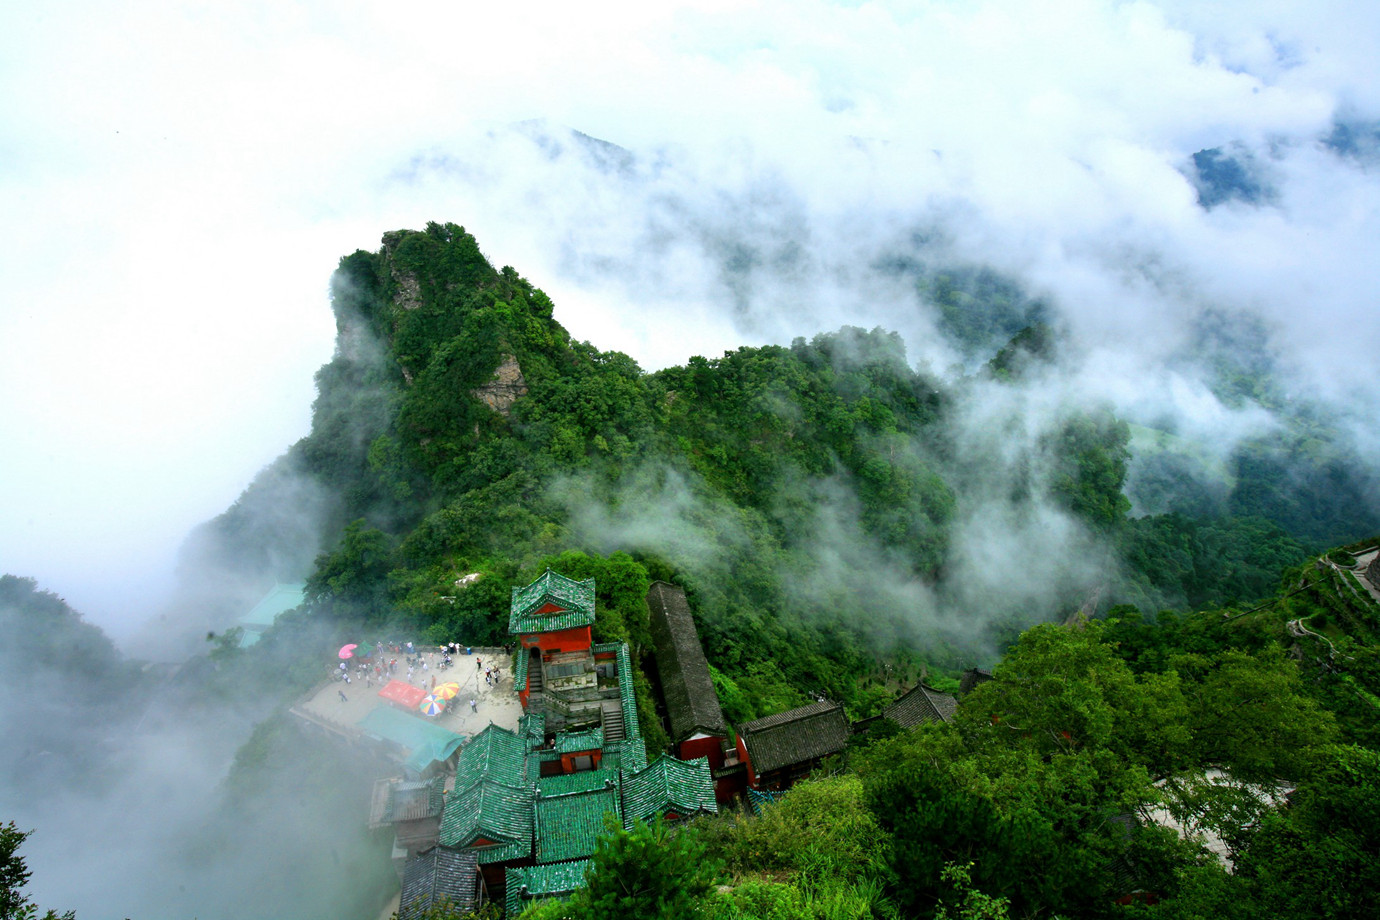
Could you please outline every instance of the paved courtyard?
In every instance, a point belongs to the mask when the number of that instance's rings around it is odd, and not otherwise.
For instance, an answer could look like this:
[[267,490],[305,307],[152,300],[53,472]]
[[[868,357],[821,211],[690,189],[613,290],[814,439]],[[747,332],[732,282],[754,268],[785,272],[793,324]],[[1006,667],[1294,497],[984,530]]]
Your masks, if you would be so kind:
[[[382,663],[397,658],[397,670],[391,677],[360,679],[352,668],[350,684],[334,679],[324,680],[309,697],[295,707],[317,719],[351,730],[371,711],[379,707],[399,707],[378,695],[381,688],[392,678],[423,690],[449,682],[459,683],[460,690],[440,716],[425,716],[417,710],[416,717],[469,738],[492,723],[515,731],[522,709],[512,683],[511,657],[497,650],[475,650],[475,654],[455,654],[450,669],[440,670],[441,656],[437,649],[421,651],[426,668],[415,669],[409,682],[404,653],[384,653]],[[497,687],[486,685],[483,668],[495,665],[501,669],[502,675]],[[323,655],[323,671],[338,660]],[[472,699],[477,711],[471,710]]]

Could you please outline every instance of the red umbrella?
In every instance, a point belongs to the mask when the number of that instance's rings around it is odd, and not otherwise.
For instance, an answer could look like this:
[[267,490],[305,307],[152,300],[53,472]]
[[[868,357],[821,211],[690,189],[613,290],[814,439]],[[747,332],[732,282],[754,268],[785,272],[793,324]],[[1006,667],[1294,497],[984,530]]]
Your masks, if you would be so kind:
[[353,651],[357,648],[357,644],[347,644],[340,649],[338,655],[340,659],[348,659],[353,657]]

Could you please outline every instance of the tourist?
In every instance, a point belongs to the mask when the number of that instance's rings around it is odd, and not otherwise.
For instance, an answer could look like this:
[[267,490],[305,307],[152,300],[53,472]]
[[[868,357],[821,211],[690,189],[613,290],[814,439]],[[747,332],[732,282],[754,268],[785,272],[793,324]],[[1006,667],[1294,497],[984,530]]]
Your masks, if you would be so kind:
[[470,701],[472,712],[477,713],[477,700],[473,698]]
[[342,690],[338,690],[338,692],[340,699],[343,703],[348,703],[348,699]]

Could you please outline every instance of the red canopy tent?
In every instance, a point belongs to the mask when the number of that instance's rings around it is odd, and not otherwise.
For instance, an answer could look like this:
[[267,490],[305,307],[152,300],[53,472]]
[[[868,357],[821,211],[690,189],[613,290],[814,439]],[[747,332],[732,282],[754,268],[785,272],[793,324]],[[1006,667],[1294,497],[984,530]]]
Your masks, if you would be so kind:
[[383,698],[409,709],[416,710],[427,695],[427,691],[398,680],[391,680],[379,691],[378,695]]

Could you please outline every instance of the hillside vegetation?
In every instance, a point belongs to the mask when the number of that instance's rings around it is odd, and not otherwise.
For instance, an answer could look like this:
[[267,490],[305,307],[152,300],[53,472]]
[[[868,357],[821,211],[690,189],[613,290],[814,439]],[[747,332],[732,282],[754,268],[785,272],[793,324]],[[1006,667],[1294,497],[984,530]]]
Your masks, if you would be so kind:
[[[955,722],[906,731],[876,722],[829,769],[753,819],[731,813],[668,836],[659,826],[611,836],[586,895],[534,907],[533,917],[607,917],[634,879],[652,903],[715,918],[856,917],[1348,917],[1364,915],[1380,889],[1380,659],[1380,609],[1351,567],[1370,542],[1323,550],[1380,531],[1379,488],[1328,412],[1281,396],[1268,361],[1244,360],[1251,332],[1207,316],[1194,357],[1221,400],[1272,412],[1278,430],[1240,443],[1225,460],[1141,423],[1136,437],[1161,449],[1133,457],[1130,426],[1112,406],[1086,399],[1036,407],[1025,396],[1062,365],[1073,348],[1045,306],[989,271],[914,271],[971,371],[944,379],[912,361],[896,334],[852,328],[646,372],[627,356],[574,340],[554,318],[552,300],[511,268],[495,269],[461,226],[432,224],[342,259],[331,288],[339,347],[318,375],[312,430],[189,542],[184,563],[204,606],[244,609],[244,596],[223,587],[306,579],[308,602],[245,650],[221,635],[189,698],[199,707],[236,704],[224,674],[249,674],[293,692],[320,672],[300,650],[374,634],[481,645],[505,643],[509,592],[549,568],[598,583],[596,641],[627,640],[638,670],[651,666],[645,592],[656,578],[686,587],[725,715],[734,725],[827,696],[864,720],[920,680],[953,691],[962,667],[993,666],[993,678],[961,701]],[[0,601],[11,649],[37,661],[59,648],[101,662],[111,707],[149,693],[98,633],[31,581],[6,577]],[[252,812],[257,790],[323,770],[280,714],[268,717],[241,750],[221,793],[235,809]],[[635,689],[649,752],[665,746],[650,682],[639,673]],[[1232,872],[1204,847],[1210,839],[1234,861]],[[1191,832],[1186,838],[1163,826],[1165,814]]]
[[[781,346],[744,348],[648,374],[627,356],[573,340],[554,318],[551,300],[511,268],[495,269],[463,227],[431,223],[424,231],[388,233],[381,250],[344,257],[332,285],[339,335],[337,354],[319,373],[313,429],[204,534],[196,549],[217,565],[301,577],[300,522],[281,539],[263,527],[264,509],[300,503],[305,481],[319,501],[326,547],[308,583],[316,608],[332,616],[407,626],[436,641],[504,642],[502,611],[510,585],[527,582],[561,553],[590,553],[643,578],[673,578],[691,593],[710,660],[742,694],[744,718],[820,692],[845,701],[856,716],[874,712],[888,679],[914,680],[922,665],[943,669],[979,662],[1027,625],[1082,607],[1095,587],[1098,610],[1127,601],[1149,611],[1245,601],[1270,594],[1282,569],[1321,547],[1314,537],[1366,520],[1366,501],[1352,501],[1323,527],[1295,520],[1260,482],[1261,457],[1249,445],[1234,470],[1237,489],[1215,508],[1182,499],[1161,480],[1155,500],[1167,513],[1131,519],[1126,491],[1130,430],[1110,406],[1059,407],[1034,438],[1000,446],[1015,458],[973,454],[969,405],[994,384],[1013,391],[1061,357],[1059,330],[1041,323],[1024,328],[975,377],[944,380],[911,362],[895,334],[850,328]],[[973,546],[954,546],[955,523],[987,497],[997,481],[1004,514],[1025,525],[1049,510],[1090,534],[1099,571],[972,607]],[[998,278],[960,273],[924,281],[952,315],[961,305],[993,330],[1031,315],[1033,308]],[[1238,399],[1249,373],[1219,355],[1224,383]],[[640,638],[634,617],[604,630],[606,638]],[[1342,503],[1361,474],[1333,481]],[[1310,450],[1338,453],[1317,429]],[[485,577],[458,590],[455,581],[472,572]],[[1281,465],[1274,479],[1299,478]]]

